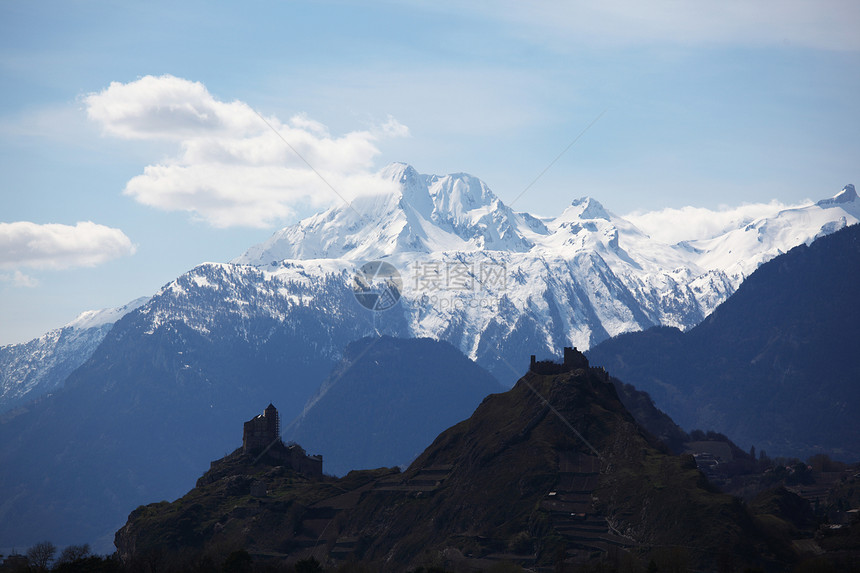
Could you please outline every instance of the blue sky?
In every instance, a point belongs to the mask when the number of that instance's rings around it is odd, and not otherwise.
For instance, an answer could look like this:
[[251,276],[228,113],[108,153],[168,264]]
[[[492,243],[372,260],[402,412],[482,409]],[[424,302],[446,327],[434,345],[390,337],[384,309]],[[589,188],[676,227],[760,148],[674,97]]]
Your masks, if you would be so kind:
[[848,182],[858,183],[860,108],[860,5],[852,1],[741,1],[471,2],[364,2],[122,3],[74,0],[29,2],[10,0],[0,4],[0,248],[0,345],[24,341],[70,321],[83,310],[116,306],[148,294],[202,261],[228,261],[281,227],[337,202],[262,122],[261,114],[347,194],[372,184],[372,173],[392,161],[406,161],[423,173],[467,172],[484,179],[501,199],[511,201],[596,118],[600,118],[514,205],[515,209],[553,216],[577,196],[592,195],[617,214],[694,206],[713,210],[774,201],[787,205],[834,195]]

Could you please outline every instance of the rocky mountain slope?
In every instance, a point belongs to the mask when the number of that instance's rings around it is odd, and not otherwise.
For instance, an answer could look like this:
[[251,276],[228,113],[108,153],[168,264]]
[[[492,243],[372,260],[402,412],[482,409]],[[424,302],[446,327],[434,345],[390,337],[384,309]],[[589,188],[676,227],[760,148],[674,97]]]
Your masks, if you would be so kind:
[[724,432],[746,449],[751,445],[772,455],[807,456],[822,452],[847,461],[860,460],[860,426],[853,412],[860,399],[860,367],[856,359],[856,342],[860,337],[860,226],[855,225],[797,248],[761,266],[735,294],[702,323],[685,334],[676,329],[660,328],[620,336],[589,350],[589,358],[615,372],[622,380],[650,393],[657,405],[686,429],[706,428]]
[[374,571],[403,571],[418,567],[444,567],[454,570],[486,568],[503,561],[547,567],[602,561],[615,566],[644,567],[652,558],[666,566],[670,560],[687,567],[712,567],[720,554],[733,566],[783,567],[794,558],[790,547],[770,535],[739,501],[709,488],[690,457],[673,457],[639,427],[623,407],[605,371],[576,365],[549,373],[529,372],[508,392],[488,396],[469,418],[442,433],[404,472],[388,469],[351,473],[344,478],[318,480],[242,456],[240,450],[218,462],[190,493],[173,503],[154,504],[137,509],[116,536],[117,549],[127,564],[148,559],[160,548],[164,562],[180,568],[194,562],[217,565],[238,549],[246,550],[254,561],[274,566],[312,557],[330,566],[356,561]]
[[[312,451],[325,454],[327,473],[342,475],[356,469],[408,465],[441,431],[470,416],[476,406],[489,394],[501,392],[504,388],[484,370],[447,343],[425,339],[400,339],[385,336],[366,338],[348,345],[341,360],[300,415],[284,426],[282,432],[283,439],[302,444]],[[657,409],[648,395],[610,376],[622,402],[641,426],[678,454],[690,438],[664,413]]]
[[146,302],[147,298],[140,298],[121,307],[99,311],[89,311],[82,314],[72,322],[58,329],[52,330],[41,337],[22,344],[0,346],[0,415],[19,406],[60,388],[69,374],[86,361],[93,353],[117,320]]

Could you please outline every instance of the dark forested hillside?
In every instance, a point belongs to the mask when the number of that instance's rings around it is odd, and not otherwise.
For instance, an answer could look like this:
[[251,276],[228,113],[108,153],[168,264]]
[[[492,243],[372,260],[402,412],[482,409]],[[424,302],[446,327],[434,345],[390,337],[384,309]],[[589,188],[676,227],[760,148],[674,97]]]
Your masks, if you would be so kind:
[[441,431],[466,418],[487,395],[505,390],[492,376],[448,343],[429,339],[397,339],[389,337],[363,339],[347,346],[343,359],[335,368],[307,409],[291,426],[284,429],[284,438],[297,441],[309,450],[324,455],[326,472],[342,476],[350,470],[403,465],[408,465]]
[[799,247],[759,267],[732,296],[699,325],[685,334],[669,327],[622,335],[603,343],[587,352],[592,362],[606,367],[616,376],[653,396],[655,403],[685,429],[705,428],[723,432],[747,449],[751,444],[772,454],[805,457],[821,451],[842,459],[860,459],[860,421],[855,413],[860,401],[860,363],[857,359],[857,344],[860,339],[860,226],[853,226]]

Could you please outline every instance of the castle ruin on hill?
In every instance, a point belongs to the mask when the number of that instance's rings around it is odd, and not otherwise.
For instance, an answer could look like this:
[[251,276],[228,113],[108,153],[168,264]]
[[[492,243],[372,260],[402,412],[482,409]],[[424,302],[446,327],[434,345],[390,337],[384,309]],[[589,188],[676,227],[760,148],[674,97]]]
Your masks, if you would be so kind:
[[269,458],[304,475],[322,477],[322,455],[308,455],[303,448],[297,444],[284,444],[280,437],[280,424],[279,415],[274,405],[270,403],[263,413],[244,423],[242,454]]
[[280,440],[280,425],[279,416],[276,408],[270,403],[263,413],[244,423],[243,434],[243,453],[258,452],[277,441]]
[[548,360],[544,361],[537,361],[535,355],[531,355],[531,358],[529,370],[535,373],[545,375],[560,374],[580,369],[589,369],[589,363],[585,355],[576,349],[576,347],[564,347],[563,352],[563,362],[560,364],[556,362]]

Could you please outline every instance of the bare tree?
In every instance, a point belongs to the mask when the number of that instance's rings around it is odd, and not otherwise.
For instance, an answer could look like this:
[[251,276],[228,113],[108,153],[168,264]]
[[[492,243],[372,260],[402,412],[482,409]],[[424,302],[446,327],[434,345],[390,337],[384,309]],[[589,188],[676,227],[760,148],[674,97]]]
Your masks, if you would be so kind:
[[49,541],[44,541],[35,544],[27,550],[26,554],[31,566],[40,571],[47,571],[56,553],[56,547]]
[[64,563],[73,563],[91,556],[91,550],[89,544],[85,544],[81,545],[70,545],[64,548],[60,554],[60,556],[57,561],[57,564]]

